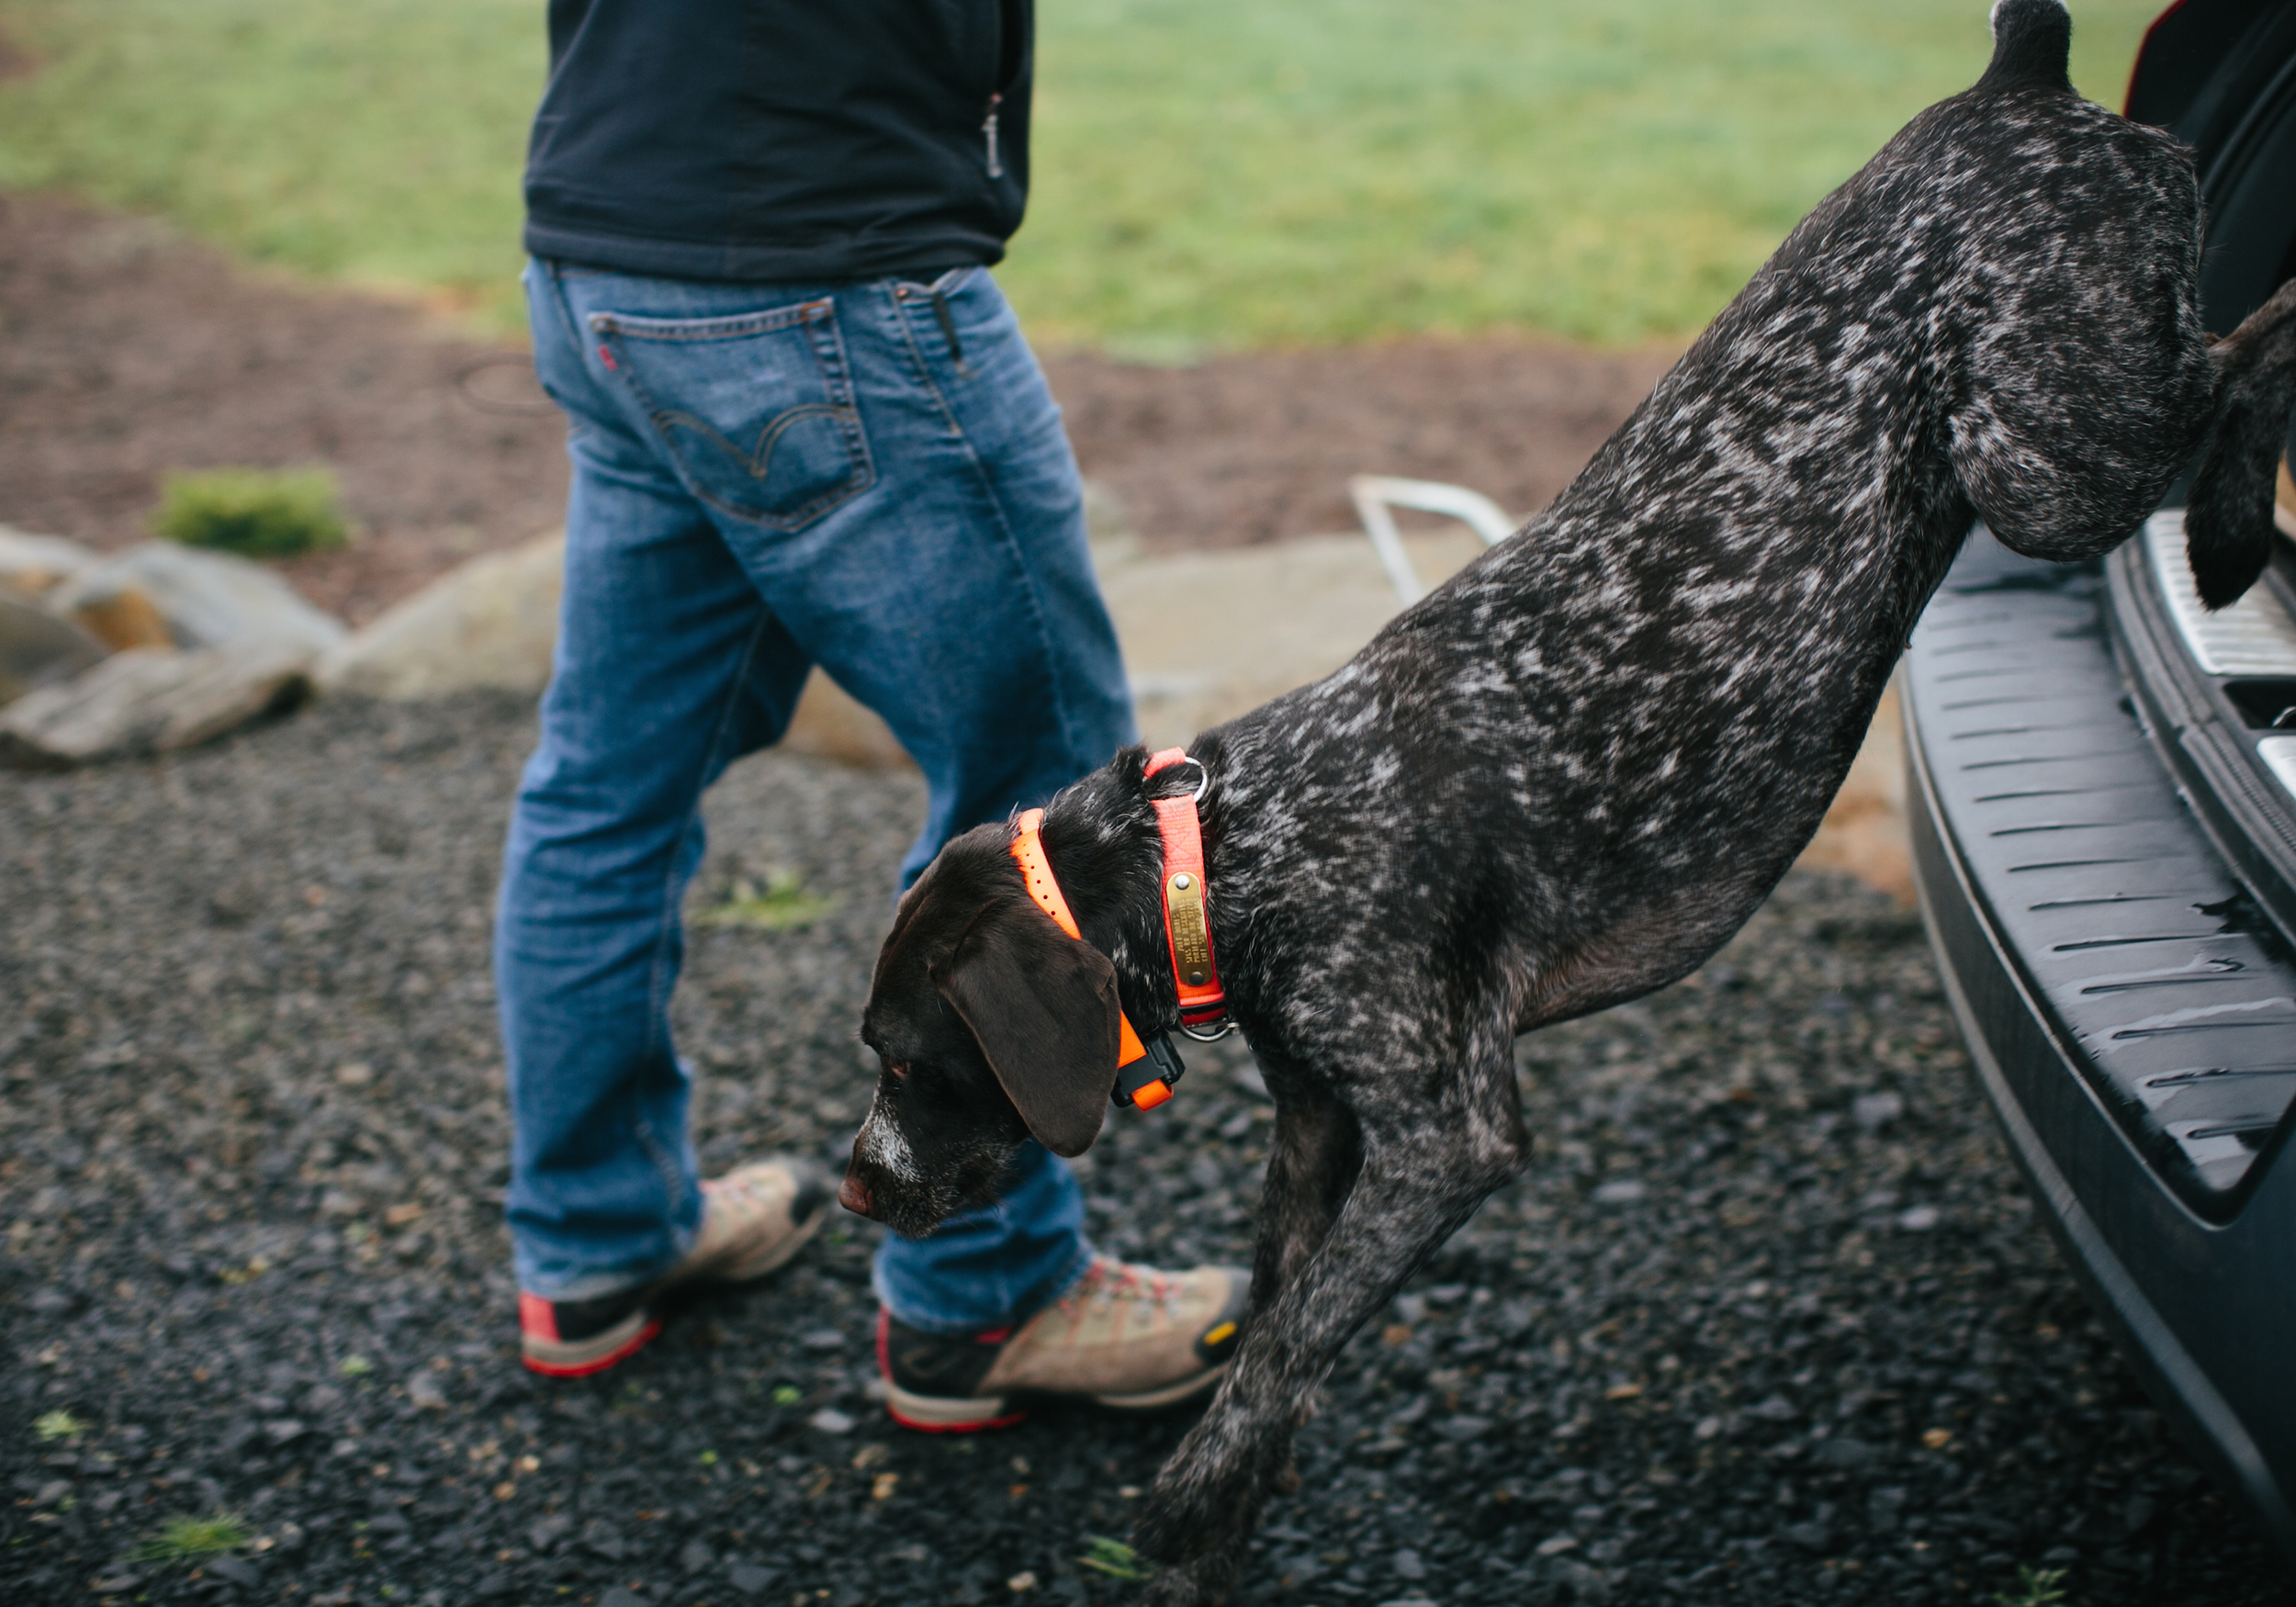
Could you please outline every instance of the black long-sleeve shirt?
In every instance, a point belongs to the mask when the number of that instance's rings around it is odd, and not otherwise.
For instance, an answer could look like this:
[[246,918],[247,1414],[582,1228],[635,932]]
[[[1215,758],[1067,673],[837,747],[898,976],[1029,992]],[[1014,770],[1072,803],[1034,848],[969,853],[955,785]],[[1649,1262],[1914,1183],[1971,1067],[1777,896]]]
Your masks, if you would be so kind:
[[1025,208],[1033,0],[550,0],[551,75],[534,125],[525,179],[528,251],[643,275],[715,280],[837,281],[998,261]]

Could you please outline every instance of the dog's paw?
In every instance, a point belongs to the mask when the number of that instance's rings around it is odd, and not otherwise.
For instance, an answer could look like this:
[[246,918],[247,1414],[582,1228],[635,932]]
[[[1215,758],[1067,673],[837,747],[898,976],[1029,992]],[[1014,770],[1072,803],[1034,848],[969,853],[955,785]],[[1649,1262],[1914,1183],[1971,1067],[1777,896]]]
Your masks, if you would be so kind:
[[1134,1524],[1131,1542],[1137,1553],[1153,1563],[1161,1574],[1184,1567],[1219,1537],[1206,1531],[1199,1521],[1198,1509],[1193,1502],[1152,1499]]
[[1262,1505],[1262,1495],[1246,1469],[1198,1469],[1177,1457],[1160,1475],[1135,1526],[1134,1545],[1160,1567],[1188,1565],[1247,1536]]
[[1240,1538],[1229,1542],[1210,1552],[1176,1566],[1159,1568],[1138,1599],[1142,1607],[1219,1607],[1228,1600],[1247,1550]]
[[1166,1491],[1159,1483],[1136,1523],[1132,1537],[1135,1549],[1163,1570],[1187,1566],[1234,1535],[1241,1527],[1232,1508],[1224,1512],[1216,1502],[1205,1500],[1192,1492]]

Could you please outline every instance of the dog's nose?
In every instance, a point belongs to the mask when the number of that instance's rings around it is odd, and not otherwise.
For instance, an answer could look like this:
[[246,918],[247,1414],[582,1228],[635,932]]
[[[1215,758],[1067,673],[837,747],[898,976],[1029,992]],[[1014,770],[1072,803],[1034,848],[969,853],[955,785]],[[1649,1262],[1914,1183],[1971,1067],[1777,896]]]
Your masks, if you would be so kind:
[[870,1191],[858,1176],[849,1172],[842,1182],[838,1197],[840,1204],[849,1210],[865,1217],[872,1216],[872,1201]]

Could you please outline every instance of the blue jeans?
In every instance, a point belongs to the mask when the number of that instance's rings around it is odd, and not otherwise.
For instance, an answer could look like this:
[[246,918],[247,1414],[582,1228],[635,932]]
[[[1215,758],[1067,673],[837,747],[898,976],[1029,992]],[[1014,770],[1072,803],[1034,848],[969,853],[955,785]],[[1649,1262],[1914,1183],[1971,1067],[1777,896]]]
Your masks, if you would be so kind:
[[[993,278],[970,268],[919,284],[747,285],[652,279],[537,260],[526,275],[538,375],[572,421],[564,603],[553,676],[510,828],[494,952],[514,1128],[507,1208],[520,1287],[551,1299],[593,1298],[657,1276],[691,1246],[703,1207],[687,1120],[692,1077],[672,1049],[667,1009],[682,958],[680,900],[704,848],[700,797],[729,763],[778,739],[815,663],[886,720],[928,780],[929,815],[902,868],[905,886],[954,833],[1040,801],[1135,737],[1119,649],[1089,564],[1075,460],[1042,376]],[[993,1326],[1057,1297],[1087,1259],[1078,1188],[1065,1165],[1031,1145],[1002,1202],[915,1242],[888,1236],[876,1260],[879,1294],[905,1322],[951,1333]]]

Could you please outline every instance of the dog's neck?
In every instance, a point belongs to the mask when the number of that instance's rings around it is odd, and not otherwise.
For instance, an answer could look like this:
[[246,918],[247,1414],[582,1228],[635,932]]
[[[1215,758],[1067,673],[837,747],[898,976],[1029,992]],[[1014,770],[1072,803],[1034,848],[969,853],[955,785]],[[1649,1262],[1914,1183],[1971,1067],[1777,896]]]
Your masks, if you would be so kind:
[[[1192,770],[1175,770],[1150,781],[1144,775],[1145,749],[1133,747],[1056,795],[1046,806],[1041,841],[1085,940],[1109,959],[1117,973],[1121,1006],[1143,1039],[1172,1030],[1179,1026],[1178,995],[1165,918],[1163,897],[1164,847],[1151,799],[1184,795],[1197,781]],[[1217,740],[1199,741],[1191,752],[1204,766],[1205,792],[1199,806],[1206,860],[1207,908],[1216,959],[1222,952],[1223,912],[1221,903],[1219,806],[1221,751]]]

